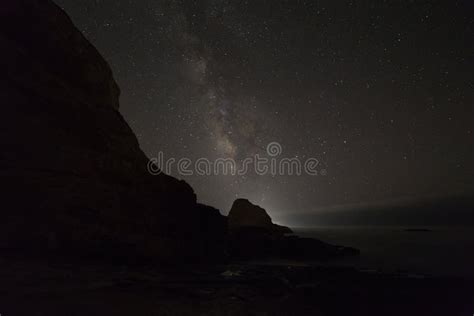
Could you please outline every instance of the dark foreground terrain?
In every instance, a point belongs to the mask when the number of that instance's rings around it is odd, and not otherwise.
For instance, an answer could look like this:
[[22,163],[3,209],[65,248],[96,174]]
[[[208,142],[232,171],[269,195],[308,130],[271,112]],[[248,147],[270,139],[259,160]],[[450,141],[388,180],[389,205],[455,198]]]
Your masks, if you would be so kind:
[[0,270],[2,282],[0,298],[1,315],[203,315],[472,315],[474,308],[474,284],[468,280],[402,275],[396,275],[362,272],[349,268],[316,266],[301,264],[239,263],[205,266],[159,267],[151,264],[138,266],[101,264],[88,262],[74,263],[66,261],[10,258],[0,260]]

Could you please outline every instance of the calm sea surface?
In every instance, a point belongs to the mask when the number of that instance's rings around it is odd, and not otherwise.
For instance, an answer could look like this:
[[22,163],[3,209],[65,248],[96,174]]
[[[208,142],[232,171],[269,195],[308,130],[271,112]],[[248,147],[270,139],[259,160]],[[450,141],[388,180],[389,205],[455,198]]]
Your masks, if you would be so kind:
[[360,269],[375,270],[386,272],[406,272],[420,274],[461,276],[474,277],[474,227],[421,227],[430,231],[406,231],[407,227],[381,226],[374,227],[354,226],[326,226],[324,227],[302,228],[294,228],[295,233],[302,237],[313,237],[334,244],[354,247],[361,250],[361,256],[356,259],[345,260],[339,264],[354,265]]

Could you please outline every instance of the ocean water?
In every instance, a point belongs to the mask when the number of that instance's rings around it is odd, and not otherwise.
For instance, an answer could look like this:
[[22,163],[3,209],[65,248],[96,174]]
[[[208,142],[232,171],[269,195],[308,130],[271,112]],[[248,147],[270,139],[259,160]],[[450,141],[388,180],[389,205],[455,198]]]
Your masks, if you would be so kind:
[[355,266],[360,269],[387,272],[398,272],[429,275],[474,277],[474,227],[415,227],[427,229],[430,231],[407,231],[410,227],[386,226],[322,226],[324,227],[301,228],[294,228],[295,233],[302,237],[310,237],[319,239],[329,243],[358,248],[362,254],[357,258],[345,259],[336,263],[338,264]]

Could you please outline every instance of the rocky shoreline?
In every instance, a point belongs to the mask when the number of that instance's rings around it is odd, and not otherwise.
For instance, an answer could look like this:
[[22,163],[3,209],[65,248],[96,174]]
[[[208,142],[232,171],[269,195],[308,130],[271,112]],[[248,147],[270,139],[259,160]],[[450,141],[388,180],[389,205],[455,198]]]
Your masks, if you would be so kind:
[[2,280],[0,300],[1,312],[6,315],[223,315],[442,315],[466,315],[472,311],[474,299],[473,282],[460,279],[361,272],[351,268],[312,265],[303,263],[285,264],[238,262],[216,265],[185,265],[180,267],[148,265],[113,265],[96,261],[72,262],[61,260],[10,259],[0,261]]

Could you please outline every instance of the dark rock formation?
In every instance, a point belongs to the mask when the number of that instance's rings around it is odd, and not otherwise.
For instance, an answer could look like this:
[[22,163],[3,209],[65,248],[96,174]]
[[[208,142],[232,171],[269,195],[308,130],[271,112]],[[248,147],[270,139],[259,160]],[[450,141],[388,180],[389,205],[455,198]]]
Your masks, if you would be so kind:
[[[224,255],[227,257],[228,253],[228,241],[227,237],[228,233],[228,218],[221,215],[219,210],[207,205],[199,204],[197,206],[197,211],[199,216],[196,225],[200,229],[198,238],[205,242],[204,243],[200,252],[202,256],[209,258],[215,258]],[[208,246],[210,243],[211,247]]]
[[50,248],[75,252],[109,252],[113,249],[128,254],[131,248],[138,253],[165,258],[194,258],[203,253],[216,254],[215,249],[222,250],[221,241],[225,239],[225,218],[216,210],[197,204],[194,192],[188,184],[164,174],[152,177],[147,170],[148,159],[141,150],[134,134],[119,112],[119,89],[105,60],[74,26],[66,14],[50,0],[3,0],[0,9],[0,44],[1,56],[0,95],[2,106],[0,137],[2,148],[0,155],[0,173],[3,184],[2,197],[2,217],[0,221],[0,248],[44,250]]
[[265,231],[270,234],[276,234],[280,235],[292,233],[291,229],[287,227],[278,225],[273,223],[270,217],[264,209],[256,205],[245,199],[236,199],[234,202],[228,216],[230,230],[235,231],[242,229],[256,229]]
[[148,159],[141,150],[135,136],[119,112],[119,90],[108,65],[97,51],[74,26],[65,13],[50,0],[5,0],[0,7],[0,48],[2,52],[0,83],[0,95],[2,102],[0,137],[2,148],[0,155],[0,174],[3,182],[2,199],[2,217],[0,223],[0,249],[62,253],[101,255],[114,258],[118,256],[133,258],[146,256],[167,260],[187,260],[222,258],[227,252],[236,257],[250,257],[267,256],[300,258],[333,256],[343,252],[341,247],[332,246],[316,240],[284,236],[293,232],[288,228],[274,224],[266,211],[246,200],[235,201],[228,219],[211,207],[196,203],[196,197],[191,187],[186,183],[164,174],[153,176],[147,171]]
[[359,253],[356,249],[328,244],[319,240],[310,238],[302,238],[292,235],[286,235],[292,233],[290,228],[273,224],[271,218],[264,209],[244,199],[238,199],[233,204],[228,216],[230,252],[232,256],[239,258],[277,258],[311,260],[324,260],[344,256],[356,255]]

